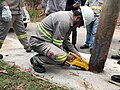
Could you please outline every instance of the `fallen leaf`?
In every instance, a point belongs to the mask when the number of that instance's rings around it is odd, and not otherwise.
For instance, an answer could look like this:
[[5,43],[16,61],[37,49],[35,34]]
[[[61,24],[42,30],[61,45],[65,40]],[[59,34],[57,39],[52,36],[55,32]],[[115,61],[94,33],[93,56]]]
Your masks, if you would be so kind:
[[25,85],[26,84],[21,83],[23,84],[18,85],[16,88],[16,90],[26,90],[24,89]]
[[71,73],[69,75],[79,76],[80,75],[72,72],[68,72]]
[[32,68],[28,68],[24,70],[27,72],[31,72],[32,70]]
[[0,68],[0,73],[5,73],[6,75],[7,71],[3,68]]

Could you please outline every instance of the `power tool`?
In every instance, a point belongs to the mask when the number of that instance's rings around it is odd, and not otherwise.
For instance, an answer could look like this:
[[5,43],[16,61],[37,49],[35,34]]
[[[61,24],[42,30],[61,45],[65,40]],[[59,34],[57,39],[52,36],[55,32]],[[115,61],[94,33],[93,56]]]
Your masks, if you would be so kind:
[[87,61],[83,58],[78,56],[75,54],[71,52],[70,51],[70,55],[71,55],[76,58],[74,58],[74,59],[70,61],[66,60],[66,62],[69,66],[70,65],[82,68],[82,69],[89,70],[89,65]]

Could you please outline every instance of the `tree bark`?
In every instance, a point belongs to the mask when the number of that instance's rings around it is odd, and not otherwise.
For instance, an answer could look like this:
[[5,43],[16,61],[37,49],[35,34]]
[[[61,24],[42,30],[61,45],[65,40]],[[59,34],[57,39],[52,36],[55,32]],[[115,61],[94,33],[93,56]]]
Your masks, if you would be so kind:
[[100,21],[98,27],[96,35],[94,42],[93,50],[91,55],[89,64],[90,70],[90,71],[94,72],[98,72],[99,73],[103,71],[104,67],[107,57],[111,42],[115,28],[117,20],[119,14],[120,4],[120,0],[105,0],[103,5],[102,10],[100,17]]

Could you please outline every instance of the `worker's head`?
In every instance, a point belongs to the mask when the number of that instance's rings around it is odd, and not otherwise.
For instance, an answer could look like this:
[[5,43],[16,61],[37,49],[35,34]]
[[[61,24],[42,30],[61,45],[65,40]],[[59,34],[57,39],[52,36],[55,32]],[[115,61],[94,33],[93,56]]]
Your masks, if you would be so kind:
[[90,7],[86,6],[81,6],[79,10],[73,11],[74,15],[74,26],[80,27],[81,26],[85,26],[91,23],[92,21],[93,19],[94,21],[94,13],[92,9]]

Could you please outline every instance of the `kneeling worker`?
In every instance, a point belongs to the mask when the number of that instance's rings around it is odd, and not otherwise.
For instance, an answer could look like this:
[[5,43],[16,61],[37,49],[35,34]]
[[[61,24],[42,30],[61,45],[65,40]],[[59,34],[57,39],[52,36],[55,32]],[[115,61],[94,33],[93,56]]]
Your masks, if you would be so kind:
[[45,72],[46,71],[45,67],[42,66],[45,64],[62,64],[67,60],[72,60],[74,57],[66,52],[71,52],[75,54],[80,57],[81,57],[78,51],[76,51],[76,50],[72,44],[71,44],[69,36],[70,36],[72,28],[72,26],[79,27],[84,25],[88,25],[94,18],[94,14],[91,8],[87,7],[88,6],[84,6],[79,9],[80,10],[72,11],[62,11],[56,12],[51,14],[45,18],[40,22],[38,24],[36,31],[36,35],[30,37],[30,43],[31,47],[34,51],[38,53],[37,55],[33,56],[30,60],[30,61],[33,66],[33,68],[36,72],[41,73]]

